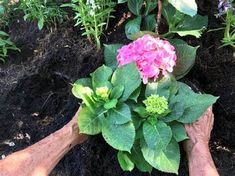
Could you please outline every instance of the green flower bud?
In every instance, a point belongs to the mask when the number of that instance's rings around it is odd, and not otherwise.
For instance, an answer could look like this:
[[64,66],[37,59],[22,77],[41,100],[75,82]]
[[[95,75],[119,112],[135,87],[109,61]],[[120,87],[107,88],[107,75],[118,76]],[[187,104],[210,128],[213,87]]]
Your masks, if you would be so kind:
[[149,115],[159,115],[164,113],[168,108],[168,103],[166,98],[162,96],[161,98],[159,95],[152,95],[150,96],[145,100],[142,102],[144,103],[146,107],[146,111],[147,111]]
[[106,85],[105,87],[100,87],[95,89],[97,90],[95,92],[98,97],[103,100],[106,101],[110,98],[109,97],[110,92],[108,87]]

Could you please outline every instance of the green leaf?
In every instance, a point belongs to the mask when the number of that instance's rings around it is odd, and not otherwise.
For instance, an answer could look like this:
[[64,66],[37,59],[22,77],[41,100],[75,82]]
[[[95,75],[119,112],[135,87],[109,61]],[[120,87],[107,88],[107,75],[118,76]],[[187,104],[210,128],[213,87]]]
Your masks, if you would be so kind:
[[123,104],[118,105],[116,109],[110,109],[112,110],[108,111],[108,115],[107,119],[109,119],[109,121],[112,121],[112,124],[118,124],[118,125],[127,123],[127,122],[131,121],[131,112],[129,106],[123,103]]
[[101,125],[99,121],[99,118],[104,118],[103,114],[102,113],[97,115],[92,113],[87,107],[83,107],[80,111],[78,117],[78,124],[80,132],[81,133],[92,135],[95,135],[100,133],[101,131]]
[[141,151],[141,149],[139,143],[137,144],[135,143],[131,151],[130,158],[134,163],[139,170],[143,172],[147,172],[151,173],[152,169],[152,166],[145,160]]
[[148,114],[145,107],[141,105],[134,107],[133,110],[134,112],[138,113],[139,116],[143,118],[147,117],[148,115]]
[[113,98],[117,99],[121,97],[123,93],[124,89],[124,86],[122,85],[118,85],[116,86],[112,89],[110,97]]
[[151,31],[153,31],[155,29],[157,21],[156,23],[156,15],[154,14],[153,14],[146,16],[144,19],[144,30]]
[[135,101],[137,104],[137,100],[141,92],[141,85],[130,95],[129,99]]
[[218,98],[208,94],[198,94],[193,92],[187,85],[183,83],[179,83],[179,91],[177,96],[175,98],[174,96],[174,101],[183,102],[184,102],[185,106],[185,110],[183,114],[177,121],[184,123],[192,123],[200,117],[211,105],[215,103]]
[[[139,128],[142,123],[142,122],[138,116],[134,114],[132,114],[132,121],[134,125],[136,130],[137,130],[136,133],[137,133],[138,133],[138,131]],[[136,135],[136,139],[137,138],[137,134]],[[142,131],[141,132],[142,134]]]
[[0,15],[3,15],[5,12],[5,7],[0,4]]
[[206,29],[208,24],[208,18],[209,17],[205,16],[196,15],[192,17],[188,16],[186,16],[183,21],[179,23],[176,27],[176,30],[174,32],[178,33],[180,36],[184,36],[191,35],[196,37],[197,38],[201,37],[202,31]]
[[163,121],[166,122],[171,122],[178,119],[183,115],[185,108],[184,102],[170,102],[169,108],[171,111],[168,115],[162,118]]
[[164,77],[163,78],[156,82],[148,83],[146,87],[145,94],[145,96],[146,98],[152,95],[153,94],[158,94],[159,96],[163,96],[167,99],[173,94],[175,94],[177,90],[177,84],[174,77],[170,75],[168,75]]
[[104,45],[104,57],[105,63],[107,66],[112,68],[113,70],[117,68],[117,50],[121,48],[124,45],[120,44],[113,44],[109,45]]
[[44,25],[44,18],[41,17],[38,22],[38,26],[39,30],[43,30],[42,29]]
[[162,79],[158,81],[157,94],[160,96],[164,96],[167,100],[170,96],[170,92],[172,84],[172,81],[170,77],[163,77]]
[[122,125],[113,124],[111,119],[106,119],[103,121],[102,132],[103,137],[108,144],[114,148],[118,150],[130,152],[131,149],[133,145],[135,137],[135,128],[132,122],[126,123]]
[[146,16],[157,7],[157,2],[156,1],[146,0],[145,3],[146,1],[145,15]]
[[24,21],[30,20],[31,16],[30,14],[25,14],[23,17]]
[[157,94],[158,82],[149,82],[146,87],[145,94],[145,96],[146,98],[152,95]]
[[121,151],[120,152],[119,150],[117,155],[119,163],[123,171],[132,171],[134,168],[134,164],[129,157],[129,153]]
[[171,4],[167,3],[167,5],[164,5],[163,3],[162,14],[166,20],[168,24],[169,28],[169,31],[172,31],[178,23],[184,19],[185,15],[182,13],[176,10]]
[[132,34],[131,37],[132,40],[137,40],[137,39],[142,37],[147,34],[152,36],[155,37],[159,37],[157,34],[151,31],[139,31],[139,32]]
[[165,149],[161,150],[160,150],[156,148],[155,150],[148,147],[147,144],[142,144],[141,146],[141,150],[146,161],[155,168],[161,171],[165,172],[178,174],[178,172],[180,161],[180,152],[178,144],[173,138],[171,141]]
[[125,33],[128,39],[133,40],[132,35],[139,32],[140,30],[141,20],[141,16],[137,17],[129,21],[125,26]]
[[10,36],[5,32],[0,30],[0,35],[2,39],[2,36],[6,37]]
[[141,13],[141,9],[143,4],[143,0],[127,0],[129,10],[135,15],[139,16]]
[[156,148],[161,149],[165,149],[167,145],[168,145],[171,140],[172,136],[172,132],[170,127],[165,124],[165,123],[161,121],[157,121],[156,125],[153,125],[147,122],[146,121],[143,125],[143,135],[146,142],[149,148],[154,149]]
[[101,87],[105,87],[105,86],[109,87],[109,82],[107,81],[109,81],[111,77],[113,72],[112,69],[104,65],[102,66],[97,69],[91,74],[92,80],[92,84],[94,91],[97,88]]
[[174,67],[173,74],[175,75],[176,79],[180,79],[184,77],[191,69],[193,66],[195,62],[196,54],[196,52],[198,48],[198,45],[197,47],[193,47],[189,45],[185,42],[183,40],[177,39],[172,39],[170,40],[169,40],[174,46],[176,50],[177,57],[176,66]]
[[141,78],[137,69],[135,63],[130,63],[132,64],[128,64],[116,69],[116,70],[113,75],[111,81],[114,86],[120,85],[124,86],[124,91],[122,96],[120,99],[120,101],[126,101],[133,92],[140,86],[141,82]]
[[110,100],[104,104],[104,108],[107,110],[114,108],[115,108],[118,102],[118,100],[117,99],[114,99]]
[[173,122],[172,122],[169,124],[171,128],[173,135],[174,139],[178,142],[180,142],[186,139],[188,139],[188,136],[187,136],[184,126],[180,123],[175,121]]
[[83,100],[84,101],[85,101],[84,98],[84,96],[86,96],[91,99],[92,99],[92,96],[94,93],[92,89],[88,87],[84,87],[84,86],[78,84],[74,84],[72,90],[73,95],[78,98]]
[[118,0],[118,4],[124,3],[128,1],[126,0]]
[[89,87],[85,87],[79,84],[73,84],[72,92],[74,96],[78,98],[83,100],[83,101],[90,110],[91,112],[95,113],[94,106],[95,108],[95,104],[93,98],[94,92]]
[[85,87],[92,87],[92,85],[91,78],[80,78],[82,79],[78,79],[77,82],[76,80],[74,84],[79,85],[81,85]]
[[203,30],[207,28],[208,21],[208,17],[206,16],[202,16],[198,15],[198,14],[192,17],[187,15],[185,15],[174,8],[172,5],[168,4],[166,7],[164,4],[163,8],[162,13],[164,17],[167,21],[169,28],[168,35],[174,33],[176,33],[180,35],[181,36],[185,36],[190,35],[194,36],[198,38],[200,37],[203,31]]
[[197,5],[195,1],[196,0],[169,0],[169,4],[170,3],[178,10],[183,13],[188,15],[193,16],[197,14]]

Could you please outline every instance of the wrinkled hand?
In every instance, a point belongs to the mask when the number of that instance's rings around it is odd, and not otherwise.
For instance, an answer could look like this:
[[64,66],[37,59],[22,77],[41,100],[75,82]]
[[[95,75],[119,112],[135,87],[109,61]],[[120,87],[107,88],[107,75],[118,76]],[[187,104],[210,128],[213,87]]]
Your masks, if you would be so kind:
[[61,159],[62,159],[64,155],[70,151],[74,146],[83,142],[87,140],[88,136],[83,134],[79,134],[79,128],[78,130],[77,120],[79,109],[73,119],[62,128],[51,134],[45,138],[30,146],[23,150],[14,153],[8,156],[4,160],[0,160],[0,176],[47,176]]
[[209,107],[205,113],[195,122],[191,124],[186,124],[185,127],[186,131],[188,135],[189,139],[185,141],[184,146],[185,149],[187,154],[189,154],[192,150],[195,145],[200,145],[202,148],[203,150],[203,147],[207,149],[208,147],[209,149],[208,145],[210,138],[211,131],[213,127],[214,119],[214,115],[212,111],[212,107]]
[[77,140],[76,139],[76,144],[78,144],[82,143],[88,139],[88,135],[83,134],[79,133],[79,129],[78,127],[77,120],[79,117],[79,112],[81,109],[81,107],[80,107],[72,119],[72,120],[65,126],[71,130],[71,132],[73,135]]

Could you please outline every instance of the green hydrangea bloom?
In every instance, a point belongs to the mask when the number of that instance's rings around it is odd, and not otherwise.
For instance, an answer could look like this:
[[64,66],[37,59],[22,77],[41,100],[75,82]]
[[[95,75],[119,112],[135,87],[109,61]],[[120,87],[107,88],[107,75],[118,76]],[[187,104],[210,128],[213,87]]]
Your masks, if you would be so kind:
[[149,115],[158,115],[163,114],[167,109],[168,111],[168,103],[166,98],[162,96],[161,98],[159,95],[152,95],[150,96],[145,100],[142,102],[144,103],[146,107],[146,111],[147,111]]
[[103,100],[106,101],[110,98],[109,97],[110,92],[108,87],[106,85],[105,87],[100,87],[95,89],[97,90],[95,92],[98,97]]

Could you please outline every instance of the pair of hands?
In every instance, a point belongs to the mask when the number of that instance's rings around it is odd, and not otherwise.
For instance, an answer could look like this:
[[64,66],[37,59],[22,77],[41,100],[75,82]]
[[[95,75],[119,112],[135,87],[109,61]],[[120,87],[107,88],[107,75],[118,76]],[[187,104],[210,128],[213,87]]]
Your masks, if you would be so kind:
[[[195,122],[192,124],[186,124],[185,127],[186,131],[188,135],[189,139],[184,142],[184,147],[187,154],[188,156],[192,152],[193,148],[198,145],[201,146],[200,149],[201,150],[209,150],[208,143],[209,143],[211,131],[213,127],[214,119],[214,115],[212,111],[212,107],[209,107],[205,113]],[[69,123],[68,125],[73,127],[71,128],[78,131],[77,122],[77,118],[79,115],[79,109],[76,114],[73,118]],[[76,142],[81,143],[88,139],[88,136],[86,135],[77,133],[79,136],[79,141]]]
[[[14,153],[8,156],[4,160],[0,160],[0,176],[13,176],[17,175],[22,176],[35,176],[41,175],[45,176],[48,175],[65,154],[74,146],[78,144],[82,143],[88,139],[88,136],[83,134],[79,134],[79,130],[77,124],[77,116],[79,116],[79,110],[72,120],[61,129],[57,131],[38,142],[30,146],[23,150]],[[192,124],[185,125],[185,128],[190,139],[184,142],[185,149],[188,157],[189,168],[189,172],[190,176],[218,176],[215,166],[211,157],[208,145],[213,124],[213,117],[212,108],[210,107],[200,118],[199,120]]]

